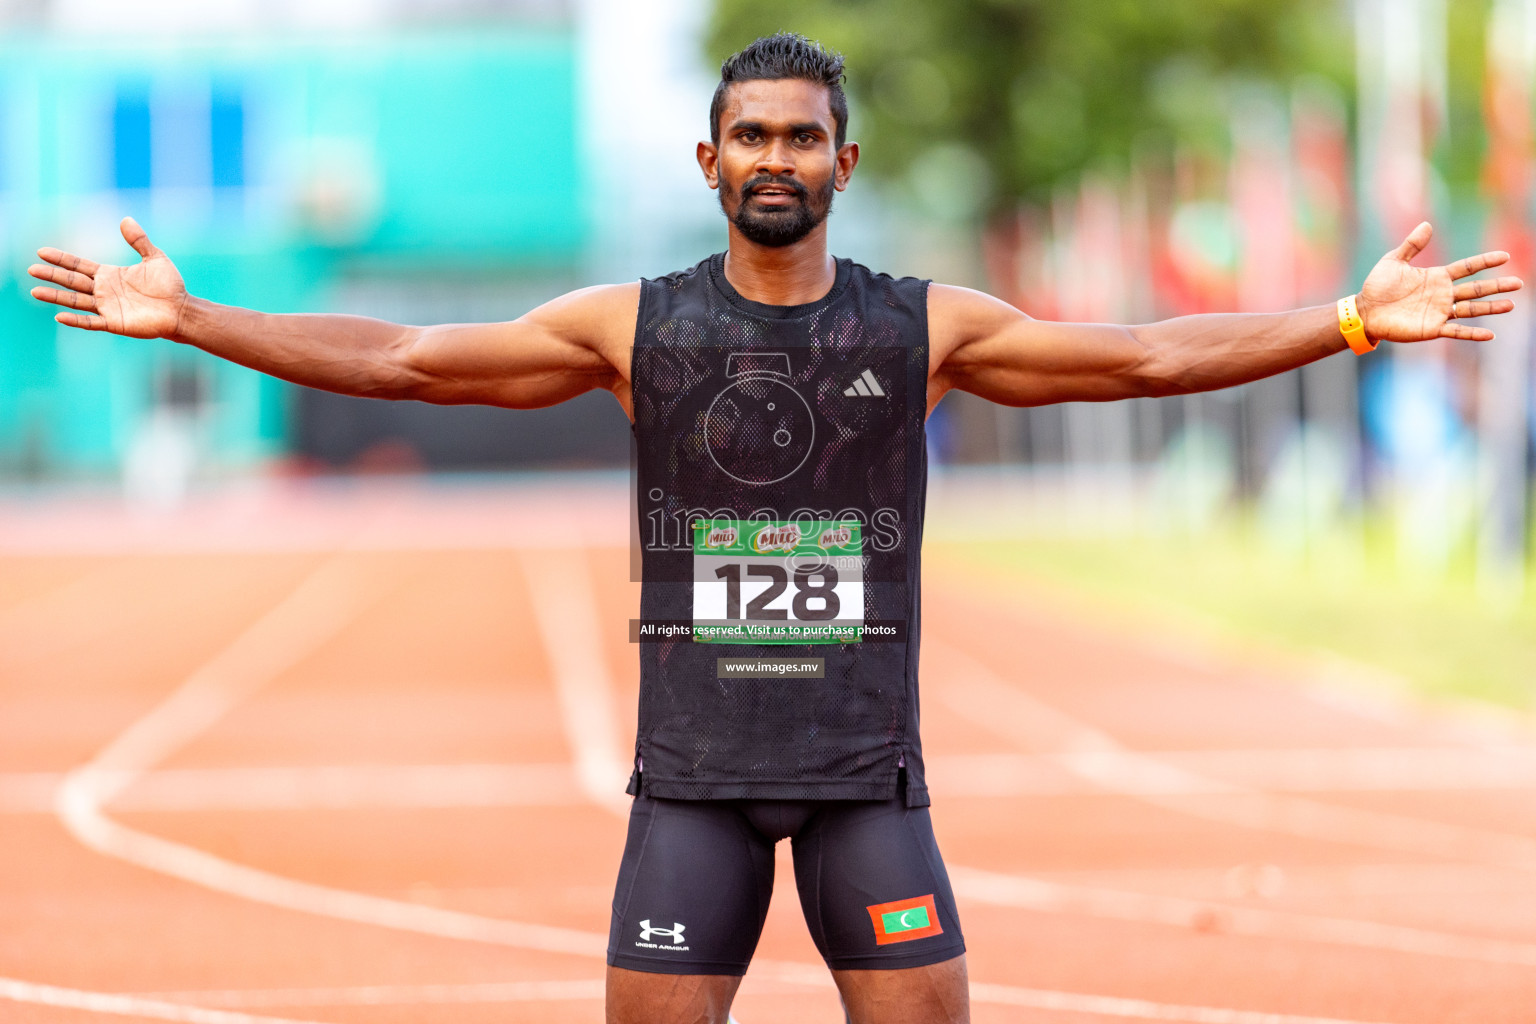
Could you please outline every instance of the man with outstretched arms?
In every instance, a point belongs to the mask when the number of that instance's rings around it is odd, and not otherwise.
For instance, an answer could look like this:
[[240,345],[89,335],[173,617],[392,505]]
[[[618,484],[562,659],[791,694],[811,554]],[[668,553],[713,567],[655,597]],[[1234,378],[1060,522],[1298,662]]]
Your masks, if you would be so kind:
[[727,251],[665,278],[573,291],[507,324],[408,327],[353,316],[261,314],[189,296],[175,267],[131,218],[121,228],[142,262],[114,267],[43,248],[33,296],[68,308],[55,318],[68,326],[181,342],[295,383],[352,395],[524,408],[548,406],[592,389],[609,389],[633,421],[639,448],[639,525],[643,551],[641,690],[630,830],[614,902],[608,961],[609,1022],[724,1021],[765,919],[778,839],[792,838],[796,880],[807,922],[855,1023],[968,1020],[964,947],[955,905],[931,829],[917,724],[918,576],[925,479],[924,418],[951,388],[1014,406],[1180,394],[1235,386],[1381,341],[1493,338],[1464,319],[1509,311],[1517,277],[1464,280],[1509,258],[1492,251],[1437,268],[1411,265],[1432,234],[1423,223],[1372,269],[1359,294],[1334,305],[1270,314],[1208,314],[1137,326],[1042,322],[975,290],[881,275],[827,253],[826,222],[834,192],[846,189],[860,154],[847,139],[842,58],[792,34],[760,39],[725,63],[697,161],[729,220]]

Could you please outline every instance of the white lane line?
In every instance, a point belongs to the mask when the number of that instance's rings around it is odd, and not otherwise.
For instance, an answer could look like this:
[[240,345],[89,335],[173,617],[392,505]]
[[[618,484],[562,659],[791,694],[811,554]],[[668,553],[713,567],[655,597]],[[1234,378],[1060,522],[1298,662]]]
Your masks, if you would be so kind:
[[197,670],[176,691],[114,739],[88,763],[70,772],[61,788],[58,807],[67,824],[89,831],[77,818],[76,809],[108,802],[149,768],[200,735],[250,695],[318,649],[356,619],[388,585],[384,579],[374,579],[354,561],[340,555],[321,564],[286,597]]
[[1508,744],[1474,746],[1186,751],[1156,752],[1155,757],[1194,773],[1224,779],[1250,788],[1288,792],[1497,790],[1536,788],[1536,746]]
[[567,805],[582,799],[570,766],[562,763],[517,764],[377,765],[314,766],[225,769],[177,769],[145,773],[110,806],[116,811],[199,812],[210,810],[335,810],[389,808],[466,808]]
[[304,882],[229,861],[197,849],[132,830],[103,817],[91,824],[93,848],[150,870],[244,899],[299,912],[408,932],[530,950],[588,956],[604,956],[608,936],[571,929],[494,918]]
[[450,984],[387,985],[253,990],[199,990],[175,992],[134,993],[135,997],[178,1002],[195,1002],[216,1007],[285,1007],[459,1004],[599,1000],[604,997],[604,982],[601,978],[576,980]]
[[603,653],[598,611],[585,550],[520,550],[519,554],[547,659],[559,699],[565,732],[573,752],[579,782],[589,801],[626,819],[631,805],[623,789],[631,769],[619,759],[619,734],[615,719],[612,679]]
[[[526,763],[520,764],[352,765],[157,770],[142,773],[109,804],[112,811],[201,813],[211,811],[328,810],[391,808],[466,808],[570,805],[583,799],[570,766],[562,763]],[[63,774],[39,773],[0,778],[0,811],[51,811]]]
[[[137,773],[109,804],[113,812],[182,812],[410,808],[435,809],[574,805],[586,800],[568,763],[526,763],[520,764],[376,765],[286,766],[156,770]],[[0,813],[52,813],[65,773],[0,773]]]
[[[606,993],[603,979],[574,979],[569,980],[442,984],[388,985],[244,990],[199,990],[132,993],[135,998],[180,1002],[193,1002],[206,1006],[251,1008],[386,1005],[426,1005],[601,1000]],[[770,982],[770,991],[776,987],[805,988],[805,980],[791,977]],[[826,973],[820,970],[814,987],[823,987],[829,982]]]
[[1191,928],[1249,937],[1334,944],[1392,952],[1522,966],[1536,966],[1536,944],[1484,938],[1383,923],[1231,905],[1217,902],[1069,885],[950,864],[949,873],[956,895],[963,899],[998,906]]
[[[312,651],[363,610],[367,585],[336,562],[328,563],[161,704],[110,744],[94,761],[68,775],[59,792],[58,812],[66,827],[85,845],[104,854],[231,895],[298,911],[423,934],[602,958],[606,948],[606,935],[484,917],[301,882],[224,860],[209,853],[121,826],[102,813],[102,804],[127,788],[142,773],[196,737],[262,683]],[[1136,1019],[1194,1021],[1204,1024],[1367,1024],[1363,1022],[1266,1014],[978,983],[972,986],[973,1001],[1006,1005],[1047,1006]],[[752,970],[794,983],[826,987],[833,985],[823,966],[763,960],[755,962]],[[6,989],[8,999],[51,1005],[61,991],[18,982]],[[187,1020],[197,1024],[268,1024],[273,1018],[161,1017],[155,1019]],[[169,1012],[216,1014],[225,1012],[164,1004]],[[247,662],[233,655],[245,647],[259,647],[261,656]],[[611,720],[611,690],[599,688],[589,695],[608,704]],[[110,995],[102,1006],[123,1006],[110,1000],[134,998]],[[332,614],[315,616],[317,602]],[[584,615],[595,615],[595,605],[588,601]]]
[[313,651],[355,619],[389,584],[341,556],[322,565],[287,597],[194,674],[168,698],[109,744],[94,760],[68,774],[58,791],[56,809],[67,830],[85,846],[104,855],[239,898],[302,912],[405,931],[542,951],[601,957],[606,947],[606,936],[569,929],[489,918],[299,881],[229,861],[199,849],[131,829],[109,818],[101,808],[145,771],[192,740],[256,689]]
[[[111,803],[112,810],[170,812],[327,809],[500,807],[568,805],[587,799],[568,763],[278,766],[143,771]],[[1178,770],[1161,781],[1163,792],[1187,794],[1229,792],[1232,785],[1274,792],[1420,792],[1536,789],[1536,748],[1505,746],[1482,748],[1258,749],[1142,752]],[[993,753],[979,754],[936,754],[927,758],[928,779],[946,798],[1079,795],[1103,792],[1103,788],[1071,769],[1072,760],[1057,754]],[[51,813],[63,772],[0,772],[0,813]],[[613,758],[601,771],[605,790],[612,790]]]
[[1310,799],[1273,794],[1209,776],[1155,756],[1127,749],[1112,736],[1041,702],[965,652],[930,638],[925,642],[931,665],[941,664],[956,678],[936,687],[936,697],[952,711],[1003,738],[1019,743],[1026,737],[1054,748],[1059,764],[1108,793],[1129,796],[1191,816],[1252,829],[1476,863],[1493,863],[1525,870],[1536,870],[1536,839],[1386,813],[1335,806]]
[[65,1008],[105,1014],[198,1024],[323,1024],[319,1022],[256,1015],[195,1006],[143,996],[95,992],[33,983],[0,976],[0,999],[31,1004]]
[[[1458,747],[1178,750],[1141,752],[1178,771],[1163,782],[1166,790],[1195,793],[1223,792],[1231,785],[1274,792],[1344,792],[1407,791],[1420,792],[1536,789],[1536,747],[1507,745],[1476,748]],[[931,783],[942,786],[946,795],[987,796],[1036,794],[1060,795],[1096,792],[1099,788],[1071,769],[1071,754],[1002,752],[998,753],[937,755],[927,760]]]

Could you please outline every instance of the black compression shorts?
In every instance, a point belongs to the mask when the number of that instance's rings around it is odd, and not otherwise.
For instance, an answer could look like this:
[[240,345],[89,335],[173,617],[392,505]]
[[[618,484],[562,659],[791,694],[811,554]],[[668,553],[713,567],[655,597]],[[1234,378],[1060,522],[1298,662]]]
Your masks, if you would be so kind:
[[757,945],[773,889],[776,841],[791,838],[797,889],[812,938],[829,967],[836,969],[897,969],[929,965],[959,956],[965,951],[954,902],[926,808],[908,808],[901,796],[889,801],[681,801],[635,797],[613,907],[607,963],[612,966],[651,973],[743,975]]

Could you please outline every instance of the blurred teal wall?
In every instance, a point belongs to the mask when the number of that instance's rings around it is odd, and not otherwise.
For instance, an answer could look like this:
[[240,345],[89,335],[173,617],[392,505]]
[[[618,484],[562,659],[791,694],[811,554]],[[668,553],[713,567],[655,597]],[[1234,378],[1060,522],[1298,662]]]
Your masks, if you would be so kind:
[[543,271],[575,266],[587,236],[578,152],[575,37],[569,29],[496,29],[387,35],[342,46],[296,41],[230,40],[195,45],[79,43],[52,34],[0,38],[0,419],[0,475],[98,475],[116,471],[157,404],[195,416],[204,461],[233,467],[283,453],[289,437],[289,386],[176,345],[57,328],[47,308],[29,298],[26,271],[40,245],[58,245],[106,263],[136,259],[115,233],[119,218],[132,213],[177,263],[195,295],[272,311],[325,310],[337,281],[422,275],[484,279],[535,264]]

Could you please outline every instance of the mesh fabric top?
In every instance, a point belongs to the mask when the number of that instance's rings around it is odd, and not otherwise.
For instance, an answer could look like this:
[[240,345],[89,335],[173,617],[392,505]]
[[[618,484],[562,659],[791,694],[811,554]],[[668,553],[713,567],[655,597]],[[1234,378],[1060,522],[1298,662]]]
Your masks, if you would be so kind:
[[[739,296],[726,279],[719,253],[691,269],[643,283],[631,380],[636,437],[643,622],[695,621],[696,577],[716,582],[693,552],[693,522],[854,522],[860,526],[863,621],[889,626],[892,638],[821,644],[704,643],[688,638],[643,643],[636,783],[650,796],[683,799],[889,799],[904,767],[909,804],[927,804],[917,726],[918,572],[926,472],[925,435],[927,363],[926,281],[881,275],[839,259],[835,285],[821,301],[789,307],[763,305]],[[717,658],[822,658],[822,678],[719,678]],[[763,572],[751,556],[738,568],[709,565],[718,575]],[[794,586],[820,586],[820,578],[796,576]]]

